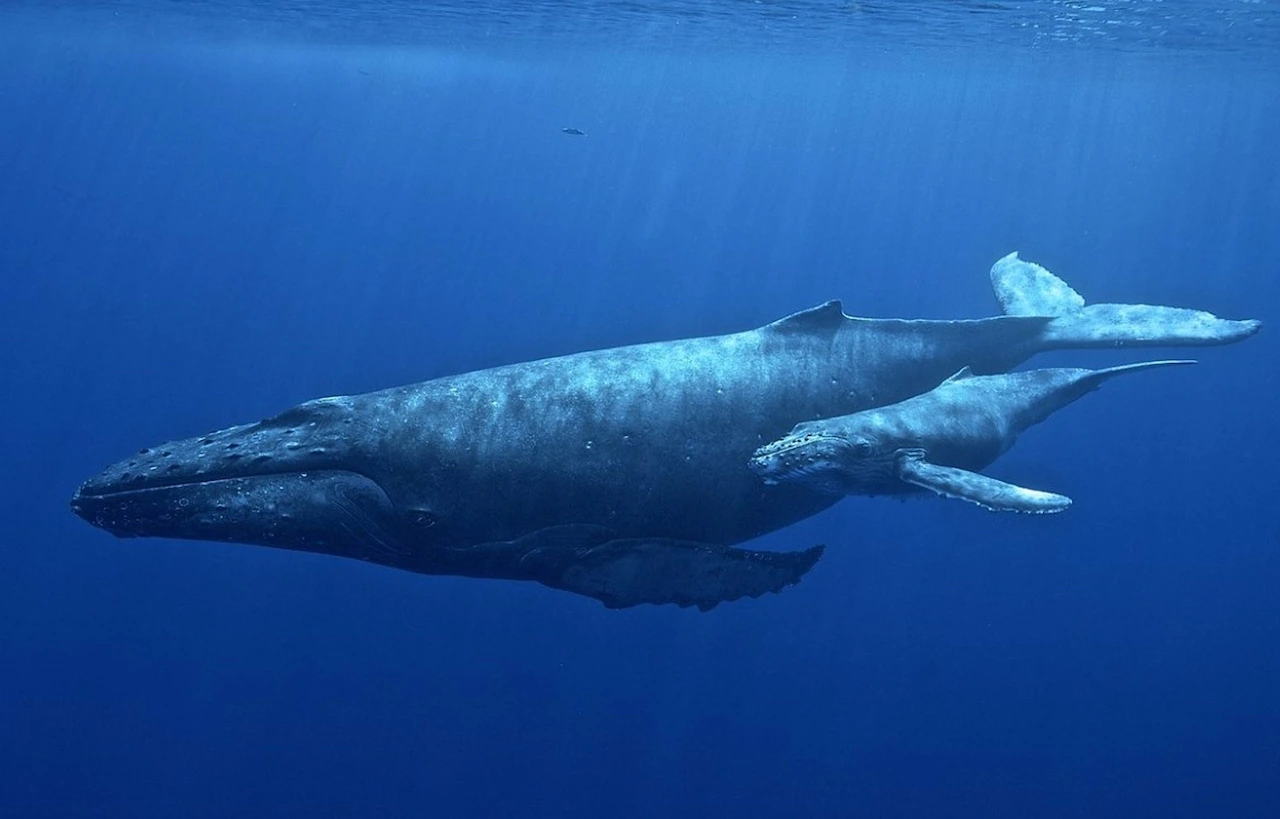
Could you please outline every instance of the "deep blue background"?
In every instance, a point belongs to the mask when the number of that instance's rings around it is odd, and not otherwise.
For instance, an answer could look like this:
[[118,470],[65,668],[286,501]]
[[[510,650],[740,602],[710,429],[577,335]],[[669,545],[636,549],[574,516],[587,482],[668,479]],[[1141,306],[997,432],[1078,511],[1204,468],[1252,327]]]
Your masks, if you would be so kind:
[[[986,52],[868,47],[825,56],[506,50],[491,53],[118,36],[25,23],[0,29],[0,359],[4,413],[0,486],[0,812],[18,815],[1071,816],[1280,816],[1280,588],[1274,324],[1280,299],[1280,87],[1274,62],[1064,49]],[[80,480],[135,448],[257,418],[309,397],[360,391],[581,348],[744,329],[836,296],[851,314],[972,318],[995,311],[985,270],[1010,249],[1052,268],[1093,300],[1178,304],[1271,321],[1273,329],[1237,348],[1197,352],[1201,367],[1117,381],[1033,431],[992,472],[1076,498],[1070,513],[1047,520],[991,515],[959,503],[855,500],[764,541],[778,549],[828,542],[828,555],[798,588],[707,613],[648,607],[620,612],[530,584],[422,577],[332,558],[218,544],[116,540],[73,517],[65,503]],[[1096,364],[1137,358],[1075,353],[1036,360]]]

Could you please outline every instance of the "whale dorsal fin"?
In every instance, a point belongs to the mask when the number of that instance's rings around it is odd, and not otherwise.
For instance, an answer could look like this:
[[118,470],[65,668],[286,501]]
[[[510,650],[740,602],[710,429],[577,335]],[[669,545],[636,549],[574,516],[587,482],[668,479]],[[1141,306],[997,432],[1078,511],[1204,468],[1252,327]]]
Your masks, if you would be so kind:
[[766,325],[764,329],[779,331],[791,331],[810,332],[836,329],[849,319],[842,310],[841,300],[831,300],[815,307],[797,312]]
[[970,367],[966,365],[960,370],[943,382],[941,383],[946,384],[966,380],[975,377],[975,376]]

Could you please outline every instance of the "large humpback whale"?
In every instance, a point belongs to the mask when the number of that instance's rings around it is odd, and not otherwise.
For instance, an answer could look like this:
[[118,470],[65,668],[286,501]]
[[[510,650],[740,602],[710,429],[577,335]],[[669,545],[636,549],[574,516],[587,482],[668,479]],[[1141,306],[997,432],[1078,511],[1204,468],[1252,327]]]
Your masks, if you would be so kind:
[[833,418],[799,423],[788,435],[757,450],[749,465],[768,483],[797,482],[832,494],[893,495],[923,490],[968,501],[994,511],[1013,511],[1037,514],[1059,512],[1072,505],[1069,497],[1022,487],[976,473],[1011,448],[1022,432],[1118,375],[1147,369],[1195,363],[1190,361],[1152,361],[1097,370],[1070,368],[1040,369],[976,377],[967,366],[931,391],[898,403]]
[[747,466],[752,453],[802,421],[834,417],[898,402],[931,389],[966,365],[976,373],[1001,373],[1041,351],[1070,348],[1232,343],[1255,333],[1259,322],[1224,320],[1200,311],[1145,305],[1089,305],[1050,272],[1010,254],[993,267],[990,276],[1005,316],[958,321],[851,318],[833,301],[748,332],[600,350],[472,372],[372,393],[312,400],[263,421],[143,450],[83,483],[71,501],[75,513],[120,537],[153,536],[249,543],[346,556],[422,573],[533,580],[621,607],[648,602],[710,607],[719,602],[776,590],[799,580],[818,558],[821,549],[771,554],[732,546],[821,511],[838,499],[798,485],[765,485]]

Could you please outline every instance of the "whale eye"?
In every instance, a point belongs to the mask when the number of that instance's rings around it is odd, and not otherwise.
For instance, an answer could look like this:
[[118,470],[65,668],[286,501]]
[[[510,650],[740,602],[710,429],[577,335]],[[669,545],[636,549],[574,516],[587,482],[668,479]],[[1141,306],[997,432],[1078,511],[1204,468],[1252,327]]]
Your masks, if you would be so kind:
[[870,442],[864,439],[856,439],[849,442],[853,454],[858,457],[865,457],[870,455],[872,451],[872,446]]
[[419,528],[430,528],[436,524],[437,520],[436,516],[428,511],[427,510],[411,510],[409,514],[409,521],[415,526]]

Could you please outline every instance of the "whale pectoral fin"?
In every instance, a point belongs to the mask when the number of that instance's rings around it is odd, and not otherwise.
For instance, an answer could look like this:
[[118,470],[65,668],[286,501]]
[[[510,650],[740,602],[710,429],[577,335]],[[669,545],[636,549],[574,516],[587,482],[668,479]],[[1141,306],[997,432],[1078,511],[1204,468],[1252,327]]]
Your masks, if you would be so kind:
[[936,465],[920,459],[902,458],[898,466],[898,474],[901,480],[934,492],[942,496],[964,500],[994,511],[1009,511],[1036,514],[1060,512],[1071,506],[1071,499],[1062,495],[1021,487],[963,469]]
[[822,545],[799,552],[779,553],[732,548],[720,545],[661,538],[617,539],[592,543],[595,533],[577,531],[579,527],[557,527],[522,538],[521,542],[541,541],[521,560],[521,566],[543,585],[599,599],[609,608],[625,608],[645,603],[693,606],[704,612],[720,603],[777,591],[798,582],[823,554]]
[[798,582],[821,556],[824,547],[818,546],[800,552],[780,553],[740,549],[711,544],[656,538],[612,541],[594,549],[581,561],[571,565],[562,577],[563,588],[600,599],[608,608],[623,608],[645,603],[657,604],[672,603],[683,607],[694,606],[705,612],[721,603],[781,590]]

